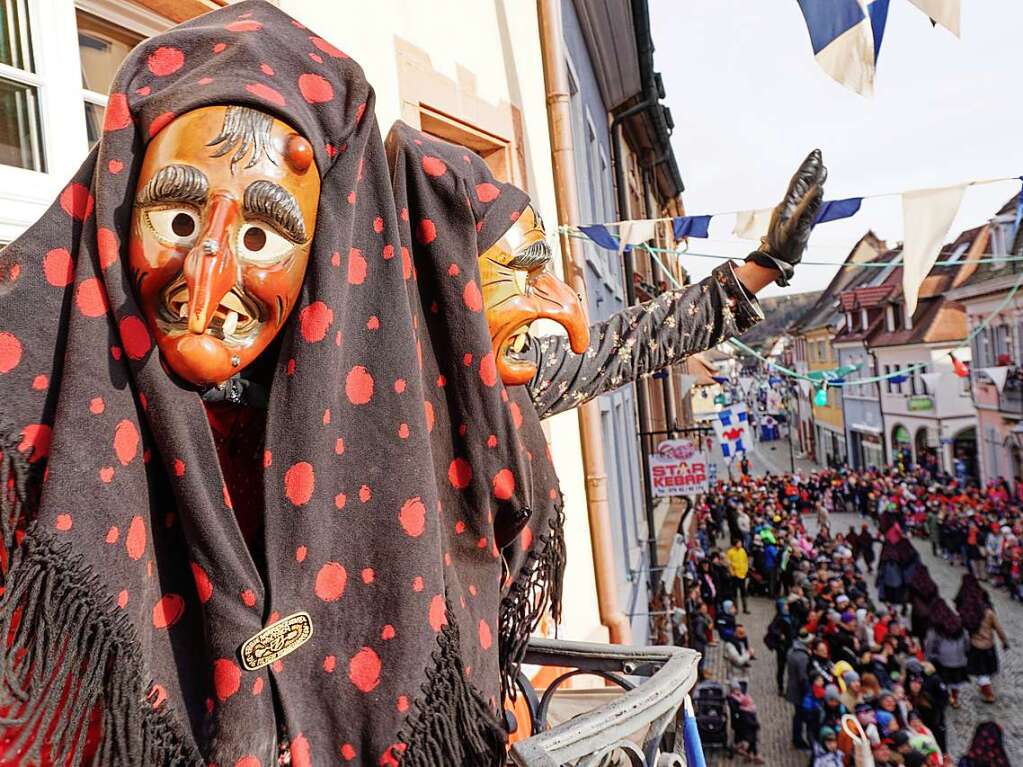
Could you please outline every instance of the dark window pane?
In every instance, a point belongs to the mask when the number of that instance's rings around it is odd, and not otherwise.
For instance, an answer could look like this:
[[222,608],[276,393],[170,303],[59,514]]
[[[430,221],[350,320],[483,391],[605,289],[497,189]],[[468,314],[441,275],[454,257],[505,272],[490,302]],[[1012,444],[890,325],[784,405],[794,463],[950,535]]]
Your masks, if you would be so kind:
[[90,149],[100,138],[102,134],[102,129],[105,111],[105,107],[95,104],[86,101],[84,105],[87,131],[88,144]]
[[76,15],[83,87],[98,93],[107,94],[117,70],[128,54],[143,38],[120,27],[78,10]]
[[28,71],[34,71],[33,66],[27,11],[25,0],[0,0],[0,63]]
[[0,78],[0,164],[40,171],[45,171],[45,165],[39,125],[39,111],[35,87],[13,82]]

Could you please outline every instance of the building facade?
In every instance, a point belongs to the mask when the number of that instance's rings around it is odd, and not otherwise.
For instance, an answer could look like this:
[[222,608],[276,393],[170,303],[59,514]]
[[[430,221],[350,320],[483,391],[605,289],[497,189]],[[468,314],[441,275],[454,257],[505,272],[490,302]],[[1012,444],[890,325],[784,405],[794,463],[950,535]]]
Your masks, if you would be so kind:
[[[1023,346],[1023,299],[1017,291],[1023,280],[1023,270],[1017,262],[982,264],[971,276],[949,292],[949,297],[964,307],[971,342],[969,346],[958,349],[955,354],[960,360],[972,358],[969,381],[977,422],[975,441],[961,451],[968,462],[972,446],[980,479],[984,483],[1003,477],[1018,488],[1023,480],[1023,399],[1023,376],[1021,372],[1021,350]],[[1008,202],[990,222],[990,241],[984,251],[986,257],[1023,254],[1023,244],[1015,226],[1016,199]]]

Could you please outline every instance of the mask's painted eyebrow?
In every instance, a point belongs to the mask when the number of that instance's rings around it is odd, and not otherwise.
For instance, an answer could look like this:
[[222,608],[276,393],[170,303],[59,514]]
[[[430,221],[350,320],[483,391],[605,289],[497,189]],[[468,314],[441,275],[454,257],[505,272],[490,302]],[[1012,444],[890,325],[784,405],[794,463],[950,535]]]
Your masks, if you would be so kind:
[[531,270],[544,267],[552,260],[552,253],[549,245],[546,240],[537,240],[522,251],[516,254],[507,264],[510,268],[522,270]]
[[173,164],[161,168],[138,194],[135,204],[144,205],[178,202],[183,202],[199,205],[205,204],[208,193],[208,181],[205,175],[195,167],[181,164]]
[[305,225],[298,202],[292,194],[278,184],[265,180],[256,180],[244,190],[243,209],[245,215],[263,219],[274,226],[283,234],[299,244],[307,241],[307,234]]

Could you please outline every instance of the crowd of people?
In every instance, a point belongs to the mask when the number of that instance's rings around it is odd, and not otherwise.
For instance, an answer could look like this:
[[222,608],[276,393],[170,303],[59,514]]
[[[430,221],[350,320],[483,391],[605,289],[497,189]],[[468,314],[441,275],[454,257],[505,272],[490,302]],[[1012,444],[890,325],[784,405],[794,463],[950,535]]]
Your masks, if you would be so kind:
[[[749,612],[749,598],[774,599],[775,613],[762,641],[774,657],[776,692],[792,706],[791,744],[807,752],[811,767],[848,767],[861,764],[868,753],[877,767],[958,764],[962,767],[1007,767],[1000,726],[986,721],[958,763],[947,753],[946,709],[959,706],[963,688],[972,677],[983,701],[994,702],[1000,651],[1010,646],[986,587],[1004,587],[1020,598],[1015,572],[1021,551],[1021,506],[1001,483],[982,491],[922,471],[906,474],[828,470],[808,475],[744,476],[737,482],[720,482],[699,505],[684,578],[686,602],[685,642],[706,657],[708,646],[724,643],[735,752],[760,765],[758,709],[749,685],[751,664],[773,660],[757,658],[742,617]],[[941,594],[910,538],[929,535],[936,553],[968,567],[952,600]],[[834,512],[857,512],[863,517],[842,532],[831,525]],[[816,518],[818,533],[807,532],[809,518]]]

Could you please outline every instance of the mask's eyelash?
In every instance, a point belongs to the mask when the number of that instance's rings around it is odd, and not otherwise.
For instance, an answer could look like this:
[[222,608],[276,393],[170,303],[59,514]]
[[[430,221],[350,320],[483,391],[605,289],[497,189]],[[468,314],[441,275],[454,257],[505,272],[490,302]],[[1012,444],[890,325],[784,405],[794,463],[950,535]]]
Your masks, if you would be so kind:
[[551,260],[552,256],[549,244],[544,240],[538,240],[530,245],[524,250],[516,255],[508,264],[509,268],[523,270],[533,270],[547,265]]

